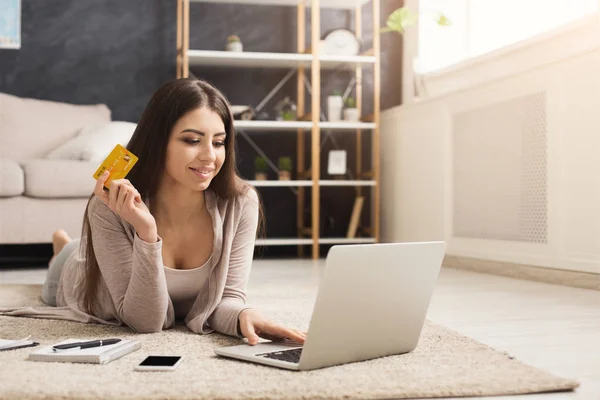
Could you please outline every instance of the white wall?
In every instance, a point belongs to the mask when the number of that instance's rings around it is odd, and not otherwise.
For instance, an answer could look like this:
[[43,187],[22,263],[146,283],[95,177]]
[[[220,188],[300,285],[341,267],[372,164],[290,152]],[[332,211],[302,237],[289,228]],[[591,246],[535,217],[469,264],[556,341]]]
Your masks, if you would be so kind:
[[[447,240],[449,255],[471,257],[556,268],[600,273],[600,25],[595,17],[558,31],[427,77],[428,99],[417,102],[408,97],[409,104],[383,111],[381,124],[382,176],[382,241]],[[455,199],[453,167],[465,160],[454,160],[453,143],[463,135],[454,125],[457,117],[537,94],[544,97],[545,165],[545,233],[543,242],[485,239],[481,237],[461,237],[454,234]],[[489,221],[512,221],[519,217],[517,208],[497,207],[487,213],[497,212]],[[507,153],[520,150],[496,145],[498,154],[495,166],[501,165],[501,161],[515,159]],[[473,169],[490,168],[485,159],[469,157]],[[504,166],[493,171],[500,176],[516,176],[507,172],[516,165],[506,161]],[[490,133],[502,135],[497,124],[490,124]],[[506,118],[516,118],[509,106]],[[473,187],[474,192],[486,190],[482,187]],[[412,86],[410,81],[405,80],[404,88]],[[512,131],[505,134],[507,139],[516,133]]]

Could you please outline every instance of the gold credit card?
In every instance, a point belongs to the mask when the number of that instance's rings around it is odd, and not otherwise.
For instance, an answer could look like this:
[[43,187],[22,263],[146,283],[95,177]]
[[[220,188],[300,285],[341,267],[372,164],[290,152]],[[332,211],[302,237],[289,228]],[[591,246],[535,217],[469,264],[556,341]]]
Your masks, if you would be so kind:
[[94,174],[96,180],[107,170],[109,171],[109,175],[104,184],[105,188],[110,188],[110,184],[112,180],[125,178],[126,176],[138,160],[138,157],[118,143]]

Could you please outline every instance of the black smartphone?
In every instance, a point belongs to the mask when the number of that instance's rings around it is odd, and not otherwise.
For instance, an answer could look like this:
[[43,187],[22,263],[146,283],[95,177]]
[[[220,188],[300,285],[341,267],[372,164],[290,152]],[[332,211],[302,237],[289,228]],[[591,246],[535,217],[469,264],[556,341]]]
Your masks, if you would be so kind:
[[141,363],[135,367],[135,370],[140,371],[172,371],[176,369],[181,363],[184,357],[180,356],[147,356]]

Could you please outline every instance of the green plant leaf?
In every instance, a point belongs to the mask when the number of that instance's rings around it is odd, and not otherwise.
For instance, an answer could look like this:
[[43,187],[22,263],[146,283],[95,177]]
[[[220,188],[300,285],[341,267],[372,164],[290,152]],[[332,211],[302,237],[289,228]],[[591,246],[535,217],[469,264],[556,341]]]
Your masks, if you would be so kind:
[[444,15],[440,13],[436,21],[438,25],[443,26],[451,26],[452,24],[452,22]]
[[267,170],[267,164],[265,159],[261,157],[256,157],[255,160],[255,170],[258,172],[263,172]]
[[285,171],[291,171],[292,169],[292,159],[289,157],[280,157],[278,161],[278,165],[280,170]]
[[386,23],[386,27],[382,28],[380,32],[387,32],[394,31],[402,34],[408,26],[413,25],[417,20],[417,15],[405,7],[400,7],[391,13],[388,18]]

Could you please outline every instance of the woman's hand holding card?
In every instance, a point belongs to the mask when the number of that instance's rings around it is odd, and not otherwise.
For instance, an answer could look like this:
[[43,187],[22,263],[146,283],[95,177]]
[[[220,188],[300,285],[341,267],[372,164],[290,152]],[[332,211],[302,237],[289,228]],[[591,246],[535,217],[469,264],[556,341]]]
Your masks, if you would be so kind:
[[[130,169],[132,160],[137,161],[137,157],[130,153],[125,149],[119,149],[119,144],[101,166],[94,176],[97,180],[94,193],[98,198],[114,212],[133,226],[141,239],[147,242],[156,242],[158,239],[156,222],[145,203],[142,200],[140,194],[128,179],[110,179],[115,175],[124,177]],[[123,173],[123,166],[127,166],[125,173]],[[110,158],[115,158],[112,162]],[[110,180],[109,184],[106,183]]]

